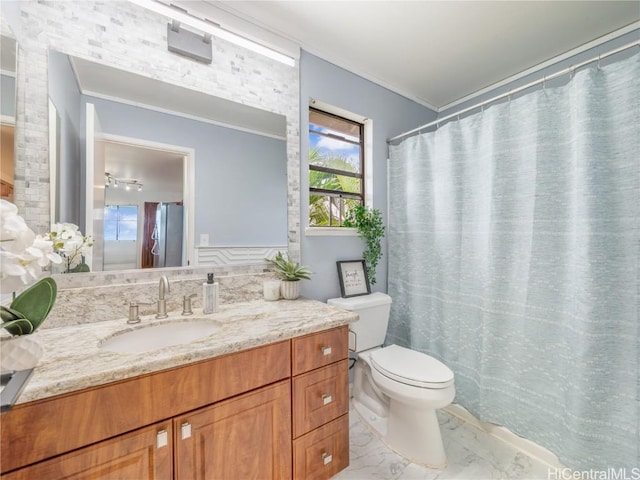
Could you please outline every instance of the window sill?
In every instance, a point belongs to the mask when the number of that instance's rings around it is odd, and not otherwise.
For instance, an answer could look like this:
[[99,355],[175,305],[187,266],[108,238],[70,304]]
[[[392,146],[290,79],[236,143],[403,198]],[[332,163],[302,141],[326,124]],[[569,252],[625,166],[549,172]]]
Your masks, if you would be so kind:
[[340,227],[306,227],[305,232],[305,236],[358,236],[357,230],[356,228]]

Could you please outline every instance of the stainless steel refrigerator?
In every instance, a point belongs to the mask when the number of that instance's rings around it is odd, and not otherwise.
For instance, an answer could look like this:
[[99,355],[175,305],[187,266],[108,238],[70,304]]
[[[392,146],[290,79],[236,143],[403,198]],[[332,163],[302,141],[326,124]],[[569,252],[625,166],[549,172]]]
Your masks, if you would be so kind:
[[154,259],[154,268],[165,267],[182,266],[183,248],[183,206],[175,203],[159,203],[156,212],[156,224],[152,236],[153,243],[152,252]]

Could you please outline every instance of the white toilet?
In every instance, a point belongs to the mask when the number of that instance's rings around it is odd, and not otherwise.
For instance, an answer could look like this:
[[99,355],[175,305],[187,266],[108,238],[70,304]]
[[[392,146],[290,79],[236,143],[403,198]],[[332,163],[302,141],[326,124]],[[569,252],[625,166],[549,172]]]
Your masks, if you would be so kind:
[[436,359],[420,352],[395,345],[381,347],[385,339],[392,299],[381,292],[368,295],[346,298],[328,299],[328,304],[358,313],[361,319],[350,325],[349,340],[349,349],[357,354],[358,358],[355,365],[353,391],[353,405],[365,422],[375,429],[388,446],[413,462],[436,468],[445,468],[447,464],[446,456],[435,411],[450,404],[455,397],[454,374],[448,367]]

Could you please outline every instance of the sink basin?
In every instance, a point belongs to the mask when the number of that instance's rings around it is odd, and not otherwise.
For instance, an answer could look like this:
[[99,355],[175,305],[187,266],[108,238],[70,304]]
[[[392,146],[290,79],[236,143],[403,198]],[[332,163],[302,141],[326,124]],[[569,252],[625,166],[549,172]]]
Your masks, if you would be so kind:
[[118,353],[139,353],[191,342],[209,336],[217,331],[222,327],[219,323],[205,319],[191,319],[187,321],[177,321],[140,327],[133,330],[126,330],[115,334],[105,339],[99,344],[100,348]]

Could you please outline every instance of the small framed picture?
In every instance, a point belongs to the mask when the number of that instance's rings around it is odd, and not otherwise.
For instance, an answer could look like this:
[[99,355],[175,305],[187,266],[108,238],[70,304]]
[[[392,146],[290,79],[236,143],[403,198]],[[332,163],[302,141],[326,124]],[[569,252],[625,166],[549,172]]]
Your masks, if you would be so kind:
[[369,281],[367,273],[366,265],[364,260],[350,260],[348,261],[338,261],[337,266],[341,292],[341,296],[344,298],[362,295],[366,295],[371,293]]

